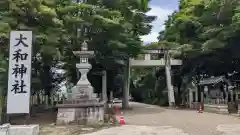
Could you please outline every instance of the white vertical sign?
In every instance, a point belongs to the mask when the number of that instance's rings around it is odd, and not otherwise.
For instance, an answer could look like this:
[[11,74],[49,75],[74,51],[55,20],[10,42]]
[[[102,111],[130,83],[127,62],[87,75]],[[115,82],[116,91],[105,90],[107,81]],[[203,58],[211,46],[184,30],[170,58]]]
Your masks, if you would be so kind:
[[8,114],[21,113],[29,113],[29,103],[31,91],[30,92],[31,82],[31,66],[32,44],[32,31],[11,31],[10,38],[9,59],[9,65],[8,82],[8,86],[7,107],[7,112]]

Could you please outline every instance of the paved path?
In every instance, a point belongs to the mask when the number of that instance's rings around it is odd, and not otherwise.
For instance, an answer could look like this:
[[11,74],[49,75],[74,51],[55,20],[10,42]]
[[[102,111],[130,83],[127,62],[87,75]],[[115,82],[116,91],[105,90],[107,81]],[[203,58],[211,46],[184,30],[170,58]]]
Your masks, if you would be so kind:
[[217,128],[218,131],[220,131],[225,135],[239,135],[240,133],[240,124],[225,124],[223,125],[219,125]]
[[110,129],[108,129],[94,133],[88,135],[118,135],[122,134],[127,135],[182,135],[223,135],[221,134],[228,135],[240,135],[240,119],[236,117],[231,116],[208,113],[205,112],[200,114],[195,111],[183,110],[176,110],[164,109],[160,107],[149,105],[137,103],[131,103],[134,109],[125,112],[124,117],[127,125]]
[[170,127],[171,126],[145,126],[127,125],[123,125],[125,126],[116,127],[108,129],[106,129],[96,132],[88,134],[85,135],[189,135],[184,133],[183,132],[183,131],[179,129]]

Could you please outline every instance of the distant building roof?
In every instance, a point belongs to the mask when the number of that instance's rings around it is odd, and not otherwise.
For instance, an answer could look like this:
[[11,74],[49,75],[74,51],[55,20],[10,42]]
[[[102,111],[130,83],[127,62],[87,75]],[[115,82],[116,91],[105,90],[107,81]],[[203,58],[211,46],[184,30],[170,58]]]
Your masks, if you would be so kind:
[[221,82],[225,82],[229,84],[230,85],[231,85],[230,81],[225,78],[225,76],[219,76],[217,77],[205,78],[201,80],[200,79],[199,85],[203,85],[216,84]]
[[150,50],[157,50],[161,49],[165,50],[166,48],[162,46],[147,46],[143,49]]

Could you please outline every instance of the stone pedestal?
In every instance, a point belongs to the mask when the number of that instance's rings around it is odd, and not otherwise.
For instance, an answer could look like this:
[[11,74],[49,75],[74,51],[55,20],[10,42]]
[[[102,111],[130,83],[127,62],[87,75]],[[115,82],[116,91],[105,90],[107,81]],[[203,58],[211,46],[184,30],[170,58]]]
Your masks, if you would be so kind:
[[82,125],[93,124],[98,123],[104,120],[104,109],[103,104],[89,104],[85,105],[75,104],[63,104],[62,106],[58,105],[58,107],[57,124],[84,124]]
[[11,127],[10,125],[9,134],[10,135],[37,135],[41,134],[39,132],[39,125],[12,125]]
[[63,104],[59,104],[57,105],[58,111],[57,120],[56,124],[82,124],[86,125],[89,124],[98,123],[104,120],[104,102],[100,102],[93,90],[93,88],[88,80],[87,75],[88,72],[91,68],[91,64],[88,63],[88,58],[94,53],[91,51],[87,51],[87,46],[88,45],[84,44],[81,49],[81,51],[78,51],[74,52],[75,55],[80,57],[80,63],[77,63],[76,66],[81,74],[81,78],[73,88],[71,93],[68,93],[68,97],[67,100],[63,101]]
[[0,135],[39,135],[39,125],[17,125],[3,124],[5,125],[1,125],[0,128]]
[[9,135],[9,130],[10,124],[3,124],[5,125],[1,125],[0,128],[0,135]]
[[55,123],[60,124],[87,124],[98,123],[102,121],[103,121],[104,113],[104,102],[100,102],[96,95],[93,91],[92,87],[88,87],[78,86],[78,85],[73,87],[73,92],[70,94],[68,94],[68,99],[64,101],[63,100],[63,104],[58,104],[56,105],[58,109],[57,122]]

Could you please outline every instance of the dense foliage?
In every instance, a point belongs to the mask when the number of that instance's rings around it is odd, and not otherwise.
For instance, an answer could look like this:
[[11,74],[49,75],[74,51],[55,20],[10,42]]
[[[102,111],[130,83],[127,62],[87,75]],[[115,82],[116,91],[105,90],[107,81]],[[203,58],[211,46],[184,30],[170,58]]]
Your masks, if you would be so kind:
[[[203,76],[213,76],[226,75],[233,72],[239,72],[240,67],[239,62],[240,59],[238,49],[239,51],[240,33],[240,2],[237,0],[206,0],[208,1],[200,0],[179,0],[179,10],[174,12],[165,23],[165,30],[159,32],[159,42],[157,43],[150,44],[150,46],[164,46],[168,49],[172,49],[172,56],[183,60],[183,66],[179,67],[176,67],[177,73],[173,77],[173,84],[178,88],[178,98],[180,98],[179,103],[186,93],[188,84],[193,81],[198,81]],[[158,74],[165,71],[161,70]]]
[[[57,90],[60,83],[64,81],[75,83],[77,80],[77,73],[75,65],[78,60],[73,54],[72,51],[79,50],[84,40],[89,45],[89,49],[94,50],[96,55],[91,61],[93,65],[93,71],[108,70],[110,79],[108,80],[114,80],[114,78],[123,68],[117,64],[119,60],[126,60],[123,58],[136,55],[141,49],[142,41],[141,43],[140,36],[150,33],[151,27],[150,23],[156,18],[153,16],[147,16],[145,13],[151,9],[148,6],[148,0],[119,0],[115,1],[109,0],[89,0],[85,1],[77,0],[75,1],[69,0],[3,0],[0,3],[0,88],[2,91],[6,91],[7,73],[7,67],[9,40],[9,34],[11,30],[29,30],[33,31],[33,46],[32,79],[32,94],[43,90],[48,95]],[[56,73],[56,69],[63,69],[66,71],[64,75]],[[94,85],[99,89],[101,86],[95,83]],[[102,79],[95,76],[89,78]],[[92,81],[96,83],[101,81]]]

